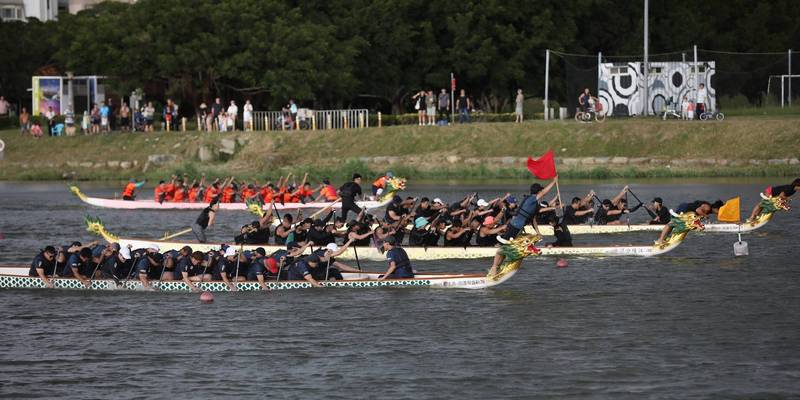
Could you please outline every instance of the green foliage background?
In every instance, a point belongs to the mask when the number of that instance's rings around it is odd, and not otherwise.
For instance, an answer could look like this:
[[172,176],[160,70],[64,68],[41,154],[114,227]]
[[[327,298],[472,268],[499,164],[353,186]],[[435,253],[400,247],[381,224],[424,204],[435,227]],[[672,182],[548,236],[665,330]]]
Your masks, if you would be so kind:
[[[299,2],[280,0],[141,0],[133,4],[108,2],[76,15],[60,15],[58,21],[43,23],[37,21],[0,23],[0,93],[14,100],[26,99],[31,75],[44,66],[53,66],[62,72],[106,75],[112,78],[111,86],[120,94],[139,88],[160,101],[167,96],[192,105],[219,95],[225,98],[252,98],[257,109],[275,109],[291,98],[300,99],[303,105],[319,108],[353,107],[353,99],[399,113],[413,111],[409,95],[422,88],[438,89],[447,85],[451,70],[483,111],[508,112],[516,88],[523,87],[528,95],[542,97],[544,48],[577,53],[640,54],[642,39],[642,7],[640,1],[590,0],[312,0]],[[747,1],[704,1],[675,0],[668,2],[650,1],[651,52],[698,47],[734,51],[784,51],[800,44],[800,10],[795,0]],[[743,87],[739,93],[749,99],[758,98],[757,88]],[[553,82],[555,92],[565,85]]]

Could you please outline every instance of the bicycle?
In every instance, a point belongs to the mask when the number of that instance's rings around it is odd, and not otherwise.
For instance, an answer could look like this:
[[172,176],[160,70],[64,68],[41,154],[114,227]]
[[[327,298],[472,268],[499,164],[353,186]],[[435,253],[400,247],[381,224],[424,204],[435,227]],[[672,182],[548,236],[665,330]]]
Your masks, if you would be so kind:
[[598,101],[594,101],[594,99],[590,99],[589,103],[590,107],[590,111],[585,111],[580,108],[577,109],[575,115],[575,121],[583,123],[589,123],[593,121],[600,122],[600,123],[604,122],[606,115],[602,112],[603,110],[602,104]]
[[700,120],[705,121],[715,119],[718,121],[723,121],[725,117],[723,113],[718,111],[713,111],[711,112],[705,112],[700,115]]
[[662,120],[667,120],[668,117],[673,117],[677,119],[683,119],[682,115],[677,109],[679,105],[678,103],[674,101],[672,97],[666,100],[663,110]]

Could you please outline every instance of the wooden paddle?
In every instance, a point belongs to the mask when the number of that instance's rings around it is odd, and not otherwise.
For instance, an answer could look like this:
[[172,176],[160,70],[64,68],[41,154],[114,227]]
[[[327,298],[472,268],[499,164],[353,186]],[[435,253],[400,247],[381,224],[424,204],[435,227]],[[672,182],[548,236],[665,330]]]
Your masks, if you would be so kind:
[[164,236],[159,240],[164,241],[187,234],[191,232],[192,232],[192,228],[187,228],[180,231],[170,234],[169,235],[166,231]]
[[314,218],[320,214],[331,209],[336,204],[341,201],[341,197],[340,197],[336,199],[336,200],[326,207],[316,212],[309,216],[309,218]]

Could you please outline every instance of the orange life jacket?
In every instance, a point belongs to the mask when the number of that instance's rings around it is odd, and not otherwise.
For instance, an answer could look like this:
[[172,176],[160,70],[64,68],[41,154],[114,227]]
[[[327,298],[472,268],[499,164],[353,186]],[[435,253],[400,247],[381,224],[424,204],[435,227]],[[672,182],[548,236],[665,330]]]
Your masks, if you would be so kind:
[[165,201],[172,201],[174,196],[175,190],[175,185],[171,183],[165,185],[164,192],[166,194]]
[[224,203],[232,203],[235,199],[235,197],[236,193],[232,187],[228,186],[223,191],[221,202]]
[[125,187],[123,191],[123,197],[128,197],[133,198],[135,193],[136,185],[135,183],[131,182],[129,182]]
[[154,188],[154,200],[158,202],[159,200],[160,202],[163,192],[164,194],[164,188],[161,186],[163,185],[159,185]]
[[332,185],[328,185],[324,187],[323,187],[321,191],[321,194],[323,194],[326,200],[330,201],[334,201],[338,198],[336,190]]
[[197,198],[198,191],[197,188],[190,188],[188,192],[188,201],[191,202],[196,202]]
[[211,202],[219,193],[218,189],[214,188],[216,187],[211,186],[206,189],[204,198],[204,202]]
[[245,188],[242,192],[242,196],[243,200],[246,200],[256,195],[257,195],[258,192],[257,191],[253,189]]
[[174,195],[172,201],[175,202],[182,202],[185,200],[186,196],[186,192],[184,188],[183,187],[179,187],[175,190]]
[[271,202],[273,197],[273,191],[268,187],[266,187],[261,189],[261,195],[264,200],[264,202]]
[[381,176],[381,177],[374,181],[372,185],[373,186],[379,188],[385,188],[386,184],[386,180],[387,180],[386,176]]

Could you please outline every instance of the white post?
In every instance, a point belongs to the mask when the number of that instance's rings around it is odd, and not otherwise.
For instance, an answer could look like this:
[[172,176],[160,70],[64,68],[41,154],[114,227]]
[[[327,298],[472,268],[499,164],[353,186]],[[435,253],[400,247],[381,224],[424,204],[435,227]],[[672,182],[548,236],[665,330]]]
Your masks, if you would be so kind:
[[694,61],[693,65],[695,78],[695,106],[697,103],[697,96],[699,88],[699,71],[698,64],[697,51],[697,47],[695,44],[693,47],[693,53]]
[[643,90],[643,116],[649,116],[649,106],[648,108],[649,100],[649,69],[648,38],[649,0],[644,0],[644,41],[643,45],[644,49],[643,71],[644,69],[643,77],[644,81]]
[[789,77],[788,82],[788,104],[791,108],[792,102],[792,83],[791,79],[792,71],[792,51],[790,48],[788,51],[788,73]]
[[549,114],[548,110],[549,106],[549,68],[550,50],[546,49],[545,77],[544,103],[544,119],[547,120],[549,119]]
[[597,83],[596,94],[599,99],[599,95],[601,76],[601,72],[602,56],[602,52],[598,52],[597,65],[597,78],[598,82]]
[[784,81],[785,75],[781,75],[781,108],[784,108],[785,95],[785,91],[784,89],[785,85]]
[[454,77],[454,73],[452,71],[450,76],[451,78],[450,82],[451,88],[451,96],[450,98],[451,112],[449,124],[453,124],[455,119],[455,101],[456,103],[455,94],[455,88],[453,84]]

